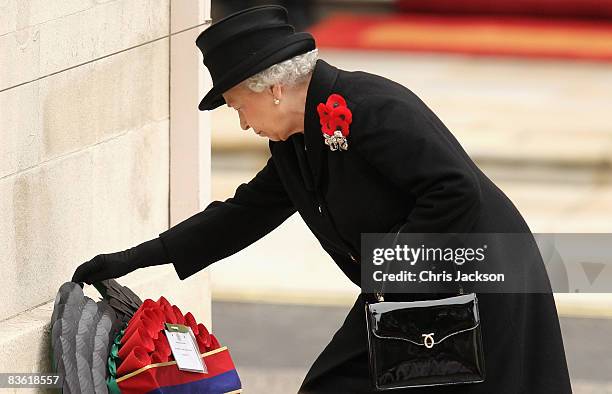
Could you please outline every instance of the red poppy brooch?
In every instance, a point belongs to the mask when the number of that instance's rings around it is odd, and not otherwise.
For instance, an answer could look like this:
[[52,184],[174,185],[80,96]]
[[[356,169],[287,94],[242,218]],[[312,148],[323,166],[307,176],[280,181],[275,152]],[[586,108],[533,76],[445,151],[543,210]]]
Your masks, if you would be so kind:
[[352,113],[347,107],[345,99],[340,94],[331,94],[325,103],[318,104],[317,109],[319,116],[323,134],[325,140],[325,144],[328,145],[331,151],[342,150],[347,150],[348,146],[347,137],[349,133],[349,126],[352,121]]

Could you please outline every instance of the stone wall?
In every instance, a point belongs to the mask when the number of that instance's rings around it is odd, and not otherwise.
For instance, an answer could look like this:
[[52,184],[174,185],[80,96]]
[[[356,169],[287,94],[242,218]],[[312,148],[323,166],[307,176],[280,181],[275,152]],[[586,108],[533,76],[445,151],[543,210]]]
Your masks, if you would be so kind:
[[[58,2],[34,0],[0,0],[0,241],[0,372],[34,372],[48,369],[46,337],[53,299],[60,285],[70,279],[75,268],[97,254],[119,251],[154,237],[172,225],[202,209],[210,198],[210,144],[208,118],[197,110],[198,100],[210,86],[194,41],[198,33],[207,26],[211,2],[190,0],[69,0]],[[137,271],[119,280],[144,297],[158,297],[161,293],[184,310],[191,310],[197,319],[210,326],[210,296],[207,273],[201,273],[181,283],[170,264]],[[87,289],[90,295],[97,296],[95,289]]]

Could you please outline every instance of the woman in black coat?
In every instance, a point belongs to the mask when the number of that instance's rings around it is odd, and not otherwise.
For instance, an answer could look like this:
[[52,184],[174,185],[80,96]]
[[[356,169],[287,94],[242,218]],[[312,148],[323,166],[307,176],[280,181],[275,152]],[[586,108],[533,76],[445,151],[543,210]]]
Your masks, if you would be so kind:
[[[294,33],[283,7],[265,6],[242,11],[213,24],[196,40],[215,85],[198,106],[202,110],[211,110],[225,103],[237,110],[242,127],[269,139],[271,158],[250,182],[240,185],[231,199],[212,202],[206,209],[164,232],[157,238],[120,253],[100,255],[78,267],[72,281],[89,282],[123,275],[139,267],[171,262],[181,280],[257,241],[297,211],[330,256],[351,281],[360,286],[360,238],[362,233],[394,233],[401,227],[404,233],[531,233],[527,225],[511,201],[479,169],[436,115],[410,90],[390,80],[369,73],[343,71],[318,58],[313,38],[308,33]],[[482,383],[394,390],[398,393],[422,393],[519,394],[547,393],[564,394],[571,391],[560,328],[552,294],[478,294],[487,379]],[[374,393],[368,368],[367,340],[363,292],[357,299],[344,322],[307,373],[299,393]],[[349,109],[342,121],[335,121],[329,134],[327,110],[335,105]],[[388,294],[390,300],[412,300],[413,293]],[[530,268],[548,282],[540,259]]]

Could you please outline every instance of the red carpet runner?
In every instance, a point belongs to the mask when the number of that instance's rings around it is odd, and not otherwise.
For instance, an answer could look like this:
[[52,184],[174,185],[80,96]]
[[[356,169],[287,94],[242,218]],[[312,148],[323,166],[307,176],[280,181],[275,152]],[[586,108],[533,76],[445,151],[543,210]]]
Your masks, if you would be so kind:
[[612,23],[602,20],[589,20],[543,19],[518,17],[466,16],[450,16],[411,14],[387,15],[365,15],[335,14],[310,29],[316,38],[318,47],[322,48],[454,53],[481,55],[549,58],[582,59],[608,61],[612,60]]

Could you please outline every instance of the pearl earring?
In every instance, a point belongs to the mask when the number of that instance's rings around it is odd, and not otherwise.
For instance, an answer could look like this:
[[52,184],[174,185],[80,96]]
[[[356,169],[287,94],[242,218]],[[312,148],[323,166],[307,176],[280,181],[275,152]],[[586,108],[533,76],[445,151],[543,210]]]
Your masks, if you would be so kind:
[[276,98],[274,100],[274,104],[276,105],[280,104],[280,100]]

